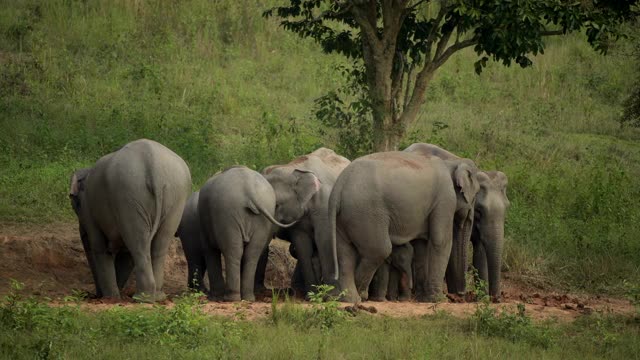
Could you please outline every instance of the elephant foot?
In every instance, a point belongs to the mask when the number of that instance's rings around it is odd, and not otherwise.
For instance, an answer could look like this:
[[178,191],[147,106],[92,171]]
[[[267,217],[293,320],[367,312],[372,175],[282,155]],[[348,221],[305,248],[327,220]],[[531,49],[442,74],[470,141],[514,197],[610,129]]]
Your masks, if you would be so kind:
[[167,299],[167,296],[165,292],[161,291],[156,291],[155,295],[155,299],[153,299],[157,302],[163,301]]
[[354,293],[350,293],[348,290],[347,293],[338,300],[341,302],[353,303],[355,304],[359,303],[362,301],[360,296],[359,295]]
[[375,296],[371,296],[368,300],[368,301],[379,302],[385,302],[387,299],[385,297]]
[[401,302],[407,302],[411,300],[411,296],[409,295],[403,295],[399,296],[397,300]]
[[133,296],[134,301],[142,303],[153,303],[157,300],[155,294],[150,294],[143,292],[136,292]]
[[255,294],[251,293],[250,294],[246,294],[242,296],[242,300],[245,301],[251,302],[255,302],[256,296],[255,298]]
[[440,292],[434,292],[436,293],[431,292],[433,293],[417,294],[416,297],[416,301],[421,302],[434,303],[441,302],[443,299],[443,294]]
[[224,300],[224,296],[220,295],[215,295],[209,294],[207,297],[208,301],[217,302],[223,302]]
[[237,293],[233,292],[235,293],[228,293],[224,295],[224,299],[222,299],[226,302],[238,302],[242,300],[241,294],[239,292]]

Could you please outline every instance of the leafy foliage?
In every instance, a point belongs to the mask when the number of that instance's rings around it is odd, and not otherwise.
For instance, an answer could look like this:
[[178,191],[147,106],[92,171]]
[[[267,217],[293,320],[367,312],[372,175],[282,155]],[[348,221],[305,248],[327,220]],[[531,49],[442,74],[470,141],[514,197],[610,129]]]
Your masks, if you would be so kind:
[[[637,0],[617,1],[575,1],[551,0],[503,1],[499,0],[407,1],[348,0],[342,1],[318,0],[290,0],[287,5],[272,8],[264,12],[264,17],[277,16],[284,28],[304,38],[311,38],[321,46],[324,52],[341,54],[353,62],[355,68],[364,67],[365,82],[351,81],[351,86],[360,87],[367,100],[350,103],[349,110],[355,103],[369,108],[373,118],[372,135],[374,151],[394,150],[405,134],[408,126],[414,122],[425,98],[426,90],[435,72],[455,53],[472,46],[478,57],[474,64],[476,73],[480,74],[490,58],[508,67],[514,62],[524,68],[532,65],[531,55],[543,54],[545,47],[544,37],[584,30],[591,47],[605,54],[610,42],[620,37],[619,24],[633,18],[638,12]],[[335,114],[342,124],[348,125],[353,117],[343,110],[345,100],[333,92],[318,100],[324,111],[319,118],[326,119],[328,114]]]

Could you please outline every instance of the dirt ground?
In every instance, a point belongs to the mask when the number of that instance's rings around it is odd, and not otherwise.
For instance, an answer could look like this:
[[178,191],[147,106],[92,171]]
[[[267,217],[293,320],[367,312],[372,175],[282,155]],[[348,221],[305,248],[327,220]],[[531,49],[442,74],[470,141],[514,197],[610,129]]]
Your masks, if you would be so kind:
[[[25,284],[24,293],[51,298],[53,303],[78,290],[93,292],[94,287],[75,223],[59,223],[42,225],[0,224],[0,297],[10,292],[10,278]],[[636,311],[628,301],[614,298],[559,293],[549,289],[538,289],[505,279],[503,283],[502,303],[493,305],[513,312],[519,302],[525,304],[527,314],[535,319],[557,319],[561,321],[570,321],[582,315],[601,312],[630,315]],[[436,303],[396,302],[366,302],[361,304],[362,310],[378,316],[411,317],[426,315],[442,311],[462,317],[472,314],[478,303],[468,302],[464,299],[449,297],[448,302]],[[291,274],[296,261],[288,253],[288,243],[277,240],[271,244],[269,263],[267,269],[267,283],[270,288],[284,289],[288,287]],[[224,303],[208,302],[204,307],[208,313],[239,318],[253,319],[267,316],[271,310],[271,293],[264,293],[253,303]],[[178,238],[171,246],[165,269],[165,292],[171,297],[181,294],[185,290],[187,275],[186,264]],[[83,303],[83,307],[95,310],[113,306],[138,306],[126,297],[117,302],[92,299]],[[130,283],[124,293],[130,295],[134,290],[134,285]],[[171,307],[171,300],[166,300],[166,304]]]

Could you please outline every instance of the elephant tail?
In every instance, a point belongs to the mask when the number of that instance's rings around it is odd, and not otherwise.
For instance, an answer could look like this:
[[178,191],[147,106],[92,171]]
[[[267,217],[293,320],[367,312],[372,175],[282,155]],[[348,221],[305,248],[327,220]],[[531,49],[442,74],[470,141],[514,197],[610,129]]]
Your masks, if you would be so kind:
[[334,186],[329,199],[328,220],[328,229],[330,236],[332,250],[332,254],[334,263],[334,280],[339,280],[339,269],[337,255],[336,224],[336,220],[338,209],[340,206],[340,200],[342,187],[340,182],[338,181]]
[[156,234],[159,228],[162,219],[162,215],[163,203],[166,186],[158,187],[151,185],[150,188],[153,195],[155,195],[155,218],[152,224],[151,229],[149,240],[152,241]]
[[277,221],[265,207],[258,201],[249,200],[249,207],[254,214],[261,214],[267,218],[271,223],[277,226],[284,228],[288,228],[296,224],[298,222],[296,221],[288,224],[284,224]]

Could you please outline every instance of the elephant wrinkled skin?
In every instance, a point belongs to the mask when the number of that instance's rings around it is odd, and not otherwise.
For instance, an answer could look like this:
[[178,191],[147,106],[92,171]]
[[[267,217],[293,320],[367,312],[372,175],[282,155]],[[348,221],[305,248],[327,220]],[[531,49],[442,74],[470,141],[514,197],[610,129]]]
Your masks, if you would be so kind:
[[130,143],[118,150],[99,159],[92,168],[78,170],[72,175],[69,196],[79,222],[79,229],[84,249],[94,278],[97,296],[118,297],[135,265],[137,291],[134,297],[142,301],[153,301],[163,299],[164,261],[169,245],[179,224],[180,218],[191,187],[191,176],[186,163],[172,151],[159,143],[144,138]]

